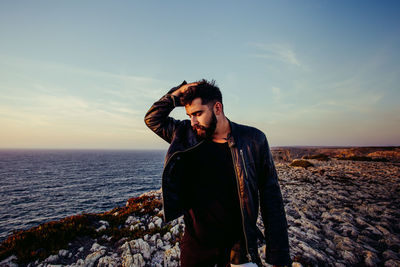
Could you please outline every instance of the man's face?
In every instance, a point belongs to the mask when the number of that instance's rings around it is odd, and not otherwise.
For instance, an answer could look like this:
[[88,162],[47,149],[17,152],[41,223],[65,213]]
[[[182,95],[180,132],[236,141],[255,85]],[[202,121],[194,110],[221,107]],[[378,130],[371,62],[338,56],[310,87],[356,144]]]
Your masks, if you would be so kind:
[[191,118],[191,125],[196,135],[202,139],[210,139],[215,131],[217,123],[217,119],[212,108],[208,105],[202,105],[201,98],[195,98],[190,105],[186,105],[185,107],[187,115]]

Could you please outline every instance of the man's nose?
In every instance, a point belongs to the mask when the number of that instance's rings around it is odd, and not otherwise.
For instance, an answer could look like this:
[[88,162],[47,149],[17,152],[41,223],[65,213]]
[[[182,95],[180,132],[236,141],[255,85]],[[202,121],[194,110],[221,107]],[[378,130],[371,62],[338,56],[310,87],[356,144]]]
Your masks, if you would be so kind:
[[192,116],[191,119],[191,125],[192,127],[198,124],[197,118],[194,116]]

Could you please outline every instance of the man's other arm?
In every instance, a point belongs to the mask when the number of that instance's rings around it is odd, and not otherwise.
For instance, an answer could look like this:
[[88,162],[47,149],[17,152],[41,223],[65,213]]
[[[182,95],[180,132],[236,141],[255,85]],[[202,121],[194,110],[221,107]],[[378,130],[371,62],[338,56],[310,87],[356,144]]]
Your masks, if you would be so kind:
[[266,260],[269,264],[281,266],[287,265],[291,265],[291,261],[289,251],[289,247],[287,227],[287,223],[282,196],[275,167],[270,149],[266,137],[264,136],[261,159],[262,167],[259,176],[259,182],[260,204],[262,218],[265,228],[266,250]]

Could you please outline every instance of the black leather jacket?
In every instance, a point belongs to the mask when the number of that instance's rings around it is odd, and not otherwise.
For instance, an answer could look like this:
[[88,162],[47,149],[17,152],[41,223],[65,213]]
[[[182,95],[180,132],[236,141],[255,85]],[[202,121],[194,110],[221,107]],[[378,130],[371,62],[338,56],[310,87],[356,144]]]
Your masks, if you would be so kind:
[[[276,170],[266,137],[263,132],[255,128],[242,125],[230,121],[231,133],[228,140],[236,173],[245,242],[240,248],[234,247],[232,251],[231,262],[237,264],[244,259],[260,264],[257,241],[260,236],[264,238],[256,224],[260,205],[262,218],[265,226],[266,256],[266,262],[275,265],[287,265],[291,263],[289,249],[286,217]],[[200,144],[193,131],[189,120],[177,120],[169,116],[170,112],[180,104],[179,98],[170,94],[184,84],[173,88],[159,100],[153,104],[145,116],[145,123],[150,129],[170,144],[165,160],[162,178],[162,185],[164,221],[168,222],[182,215],[183,209],[180,200],[180,171],[177,164],[182,154]]]

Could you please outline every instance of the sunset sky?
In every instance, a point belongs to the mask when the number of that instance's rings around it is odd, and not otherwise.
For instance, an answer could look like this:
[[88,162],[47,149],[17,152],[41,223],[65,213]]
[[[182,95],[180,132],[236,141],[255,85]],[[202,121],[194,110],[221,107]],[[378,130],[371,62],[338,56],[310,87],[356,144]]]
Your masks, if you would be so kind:
[[[204,78],[215,79],[223,94],[226,116],[233,121],[257,127],[266,133],[271,146],[309,145],[314,146],[357,146],[400,145],[400,1],[154,1],[98,1],[0,1],[0,148],[35,148],[164,149],[169,146],[145,126],[143,118],[149,107],[171,88],[185,80],[189,82]],[[184,108],[179,108],[170,115],[180,119],[186,119]]]

